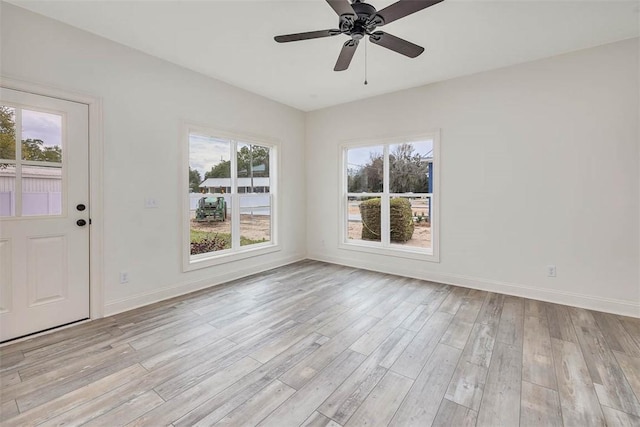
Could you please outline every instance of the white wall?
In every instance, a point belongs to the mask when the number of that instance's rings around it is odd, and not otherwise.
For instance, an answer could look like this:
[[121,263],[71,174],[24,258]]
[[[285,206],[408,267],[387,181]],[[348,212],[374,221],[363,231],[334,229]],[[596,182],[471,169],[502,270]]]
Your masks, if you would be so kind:
[[[218,283],[304,257],[306,249],[313,258],[378,270],[640,316],[639,263],[640,213],[638,105],[638,40],[632,40],[466,77],[310,113],[303,113],[60,23],[3,3],[1,22],[1,75],[99,96],[104,102],[105,297],[107,314],[211,284]],[[183,120],[280,139],[281,143],[281,252],[188,273],[181,273],[179,138]],[[338,249],[338,144],[349,140],[434,130],[442,129],[441,263],[394,259]],[[159,199],[160,209],[144,209],[141,193]],[[546,278],[545,265],[557,264],[558,278]],[[130,284],[117,283],[120,270],[129,271]]]
[[[104,100],[104,228],[105,232],[104,289],[107,314],[178,294],[199,287],[228,280],[305,257],[305,219],[304,180],[304,116],[301,112],[74,28],[2,2],[1,33],[1,75],[97,96]],[[281,142],[280,192],[281,196],[281,252],[187,273],[181,270],[180,200],[179,175],[181,170],[179,144],[183,121],[274,138]],[[144,195],[158,198],[160,208],[143,209]],[[129,271],[130,283],[123,285],[119,283],[119,271]]]
[[[372,269],[604,310],[640,316],[639,263],[639,224],[638,39],[634,39],[534,62],[443,82],[309,113],[306,118],[307,172],[308,216],[307,227],[308,253],[313,258]],[[441,263],[420,262],[338,249],[338,205],[340,198],[338,182],[339,144],[345,141],[427,131],[441,128]],[[547,264],[557,265],[557,278],[545,277]]]

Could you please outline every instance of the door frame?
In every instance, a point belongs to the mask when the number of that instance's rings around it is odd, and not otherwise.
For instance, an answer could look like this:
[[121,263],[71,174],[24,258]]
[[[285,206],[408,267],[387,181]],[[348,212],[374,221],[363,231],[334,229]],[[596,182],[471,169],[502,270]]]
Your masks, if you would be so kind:
[[76,92],[72,90],[62,89],[47,85],[25,81],[0,74],[0,86],[5,88],[58,99],[84,104],[88,106],[89,130],[88,140],[89,150],[89,200],[91,224],[89,228],[89,293],[90,297],[89,306],[90,320],[104,317],[104,275],[103,271],[104,249],[104,226],[103,187],[103,110],[101,97]]

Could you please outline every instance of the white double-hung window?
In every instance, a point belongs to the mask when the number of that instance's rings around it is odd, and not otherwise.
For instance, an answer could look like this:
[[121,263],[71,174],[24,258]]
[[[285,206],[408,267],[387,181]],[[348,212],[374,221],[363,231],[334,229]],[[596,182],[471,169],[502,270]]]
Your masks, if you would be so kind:
[[258,139],[227,134],[219,131],[190,126],[186,134],[188,151],[184,174],[184,186],[185,190],[183,231],[184,235],[184,269],[189,270],[277,250],[276,219],[277,175],[277,144]]
[[341,148],[343,161],[341,187],[342,201],[341,248],[404,257],[438,261],[439,185],[439,134],[435,132],[411,138],[398,138],[363,144],[346,144]]

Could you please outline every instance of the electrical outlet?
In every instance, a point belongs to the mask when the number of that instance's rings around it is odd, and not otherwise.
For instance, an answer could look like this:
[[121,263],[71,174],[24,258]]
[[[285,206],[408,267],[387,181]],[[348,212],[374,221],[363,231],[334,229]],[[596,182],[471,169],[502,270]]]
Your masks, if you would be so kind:
[[128,283],[129,281],[129,273],[127,272],[120,272],[120,283],[123,284]]
[[556,266],[554,265],[548,265],[547,268],[547,276],[550,277],[556,277]]

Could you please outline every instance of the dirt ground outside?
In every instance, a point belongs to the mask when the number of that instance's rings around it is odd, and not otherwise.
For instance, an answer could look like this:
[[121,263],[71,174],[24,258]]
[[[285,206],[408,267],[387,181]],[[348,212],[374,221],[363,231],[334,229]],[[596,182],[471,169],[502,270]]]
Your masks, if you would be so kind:
[[[242,237],[253,240],[262,241],[271,241],[271,233],[270,216],[266,215],[241,215],[240,220],[240,233]],[[403,244],[408,246],[424,248],[431,248],[431,229],[430,224],[424,221],[414,223],[415,226],[413,235],[411,239]],[[223,222],[197,222],[192,217],[191,224],[191,230],[227,234],[231,234],[231,220],[229,219]],[[362,221],[351,219],[348,223],[348,238],[352,240],[361,240],[362,230]],[[359,218],[360,213],[358,206],[359,202],[349,203],[349,214],[350,218]],[[417,206],[412,204],[412,208],[417,215],[424,215],[424,211],[428,211],[427,207],[419,204]]]
[[[415,223],[414,231],[411,239],[403,243],[394,243],[413,247],[426,248],[431,248],[431,229],[430,225],[424,222],[419,223]],[[352,240],[362,240],[362,222],[349,221],[348,226],[348,238]]]
[[[425,219],[419,222],[414,222],[414,231],[411,239],[404,243],[397,243],[404,245],[422,248],[432,248],[431,235],[431,226]],[[348,213],[349,217],[348,226],[348,239],[353,240],[362,240],[362,223],[360,220],[360,212],[359,207],[360,201],[350,201],[348,205]],[[429,212],[428,207],[427,200],[423,199],[415,199],[411,201],[413,214],[417,216],[427,216]]]
[[[266,215],[240,215],[240,235],[248,239],[260,241],[260,240],[271,241],[271,231],[270,216]],[[228,217],[226,221],[214,222],[199,222],[192,219],[190,225],[192,230],[225,234],[231,234],[231,221]]]

